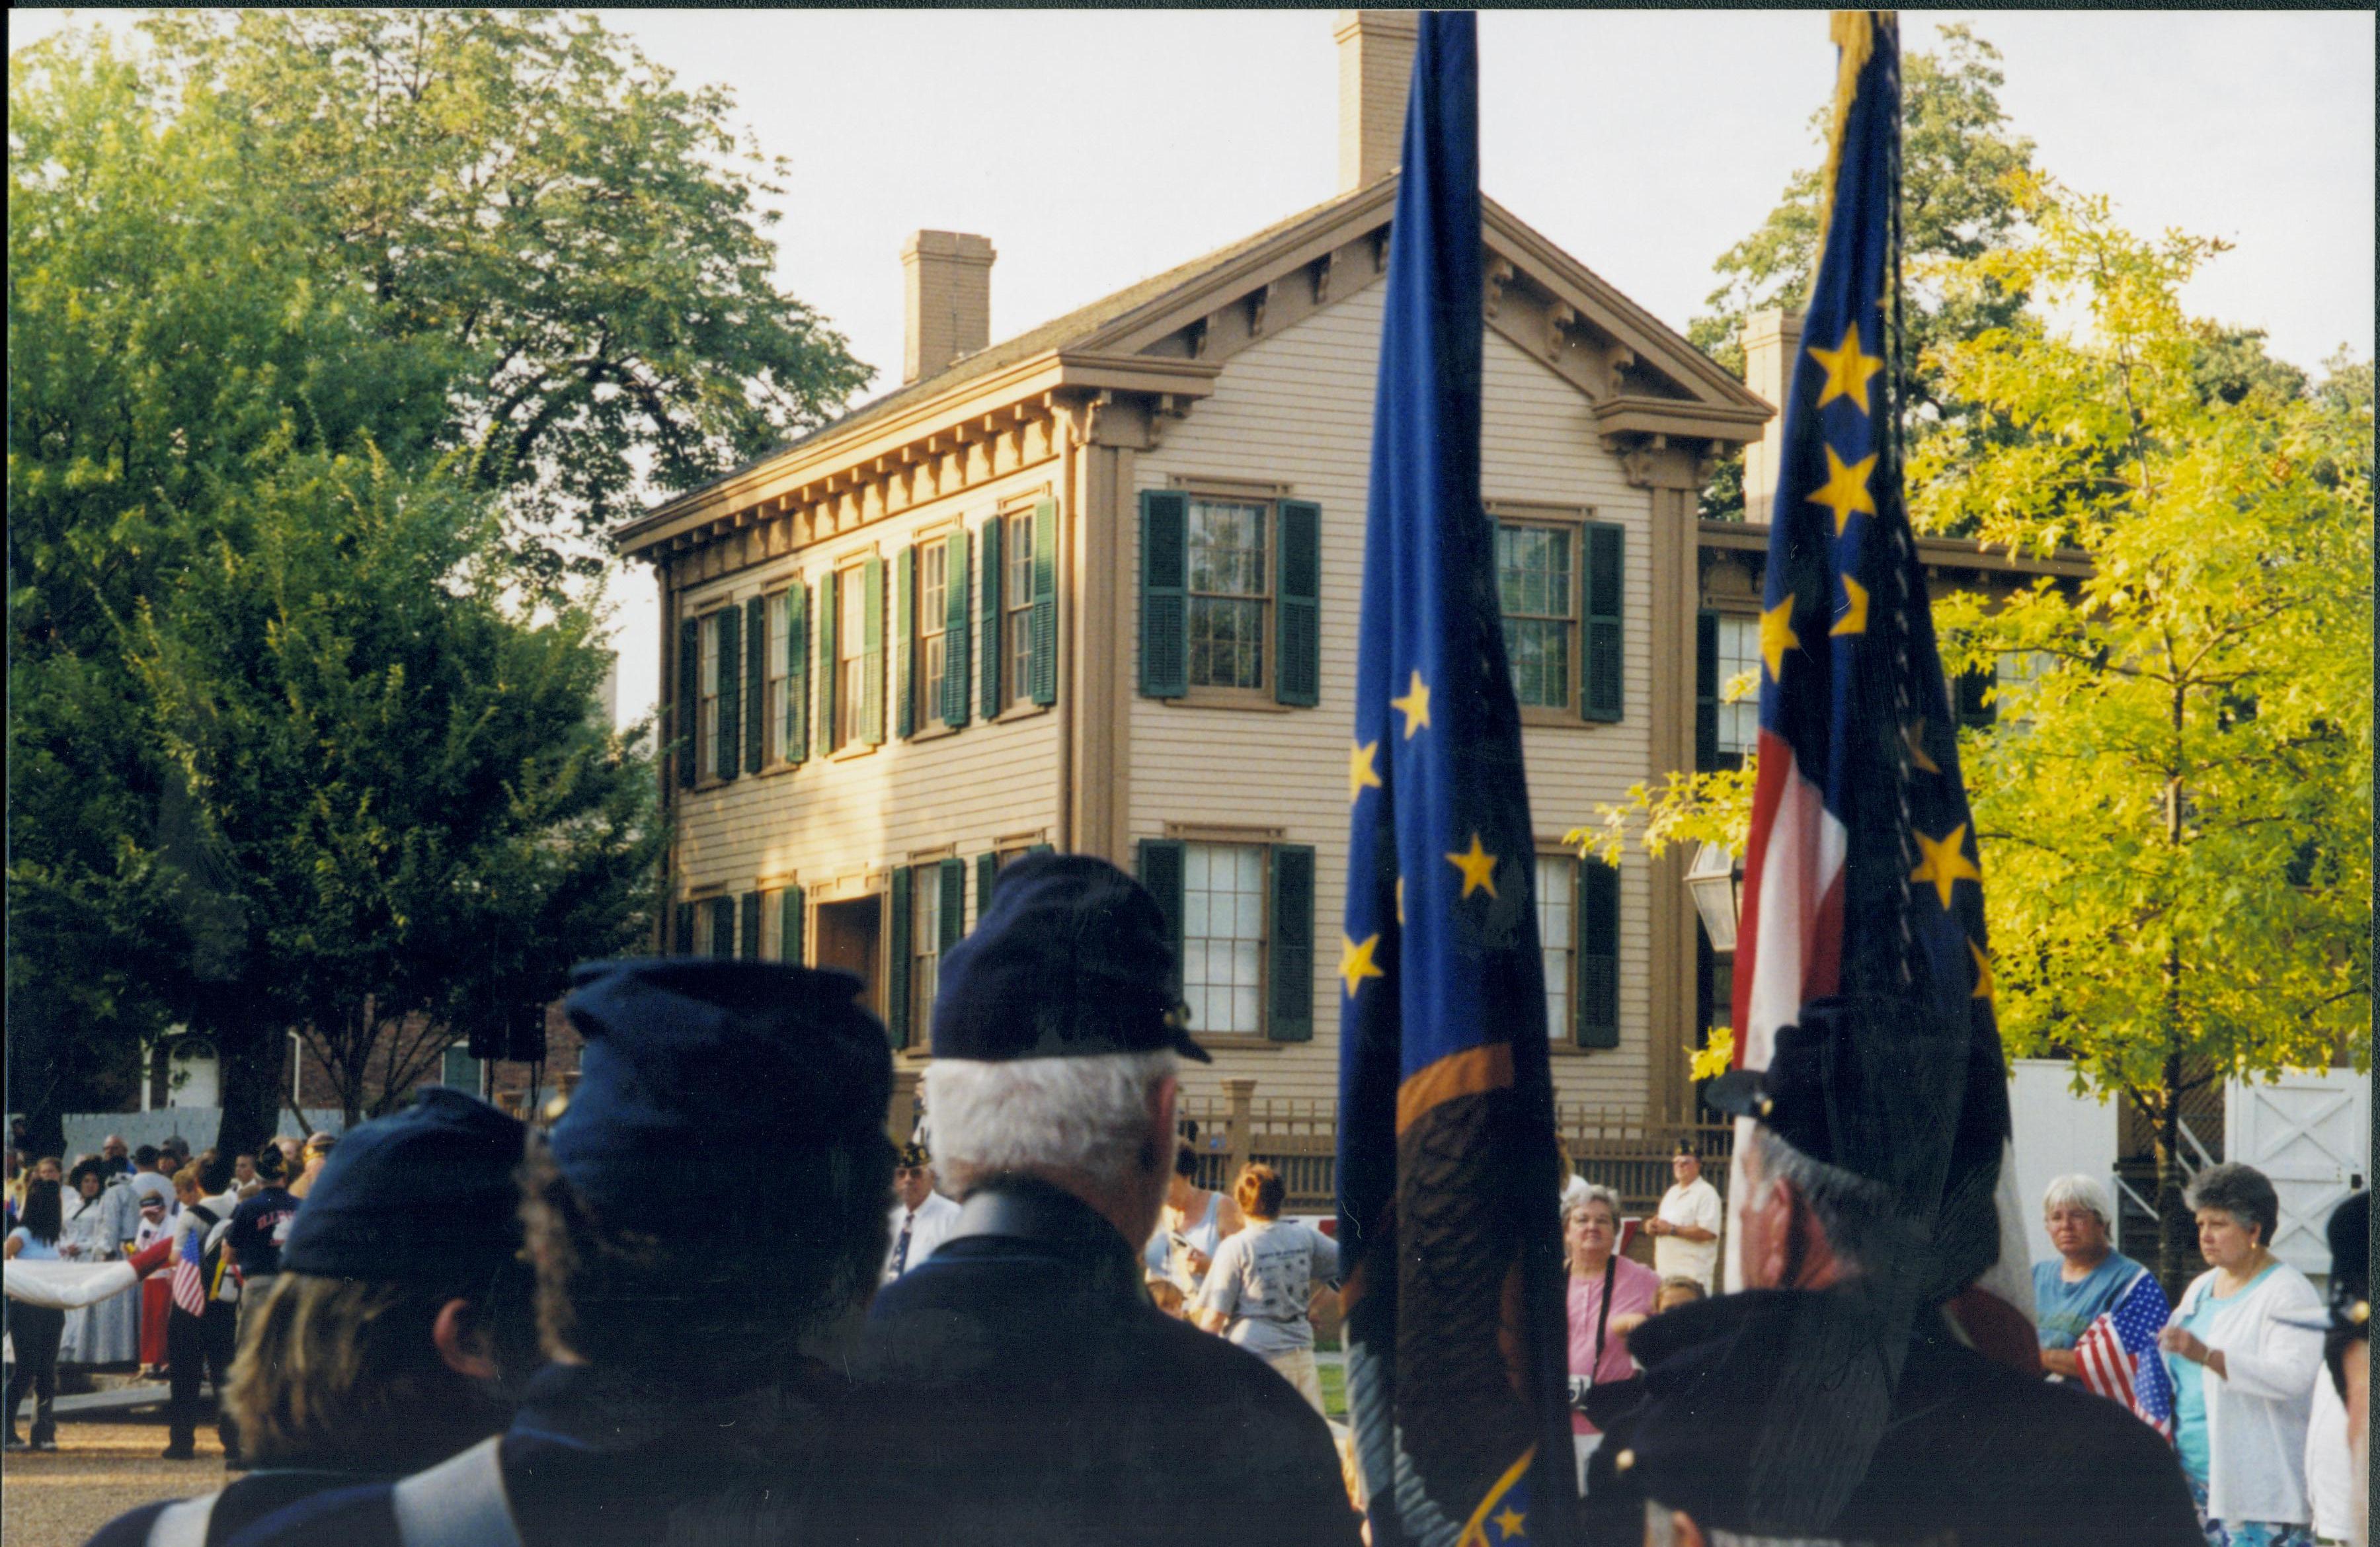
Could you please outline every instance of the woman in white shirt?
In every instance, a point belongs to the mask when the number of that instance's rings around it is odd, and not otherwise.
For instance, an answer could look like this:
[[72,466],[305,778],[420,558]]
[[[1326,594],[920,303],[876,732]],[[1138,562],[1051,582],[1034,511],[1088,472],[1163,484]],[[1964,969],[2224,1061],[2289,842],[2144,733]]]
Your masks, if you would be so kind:
[[2268,1245],[2277,1225],[2277,1195],[2267,1178],[2251,1167],[2230,1163],[2202,1172],[2187,1196],[2196,1215],[2201,1252],[2211,1267],[2190,1285],[2159,1341],[2176,1386],[2175,1441],[2211,1547],[2313,1547],[2304,1461],[2313,1385],[2322,1368],[2322,1334],[2289,1323],[2288,1314],[2317,1310],[2320,1299],[2304,1275],[2273,1255]]

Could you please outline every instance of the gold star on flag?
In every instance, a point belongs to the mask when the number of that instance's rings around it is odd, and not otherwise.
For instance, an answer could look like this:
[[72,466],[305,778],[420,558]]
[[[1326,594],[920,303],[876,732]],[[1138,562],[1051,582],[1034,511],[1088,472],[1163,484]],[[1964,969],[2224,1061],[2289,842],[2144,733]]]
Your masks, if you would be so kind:
[[1759,649],[1771,680],[1781,680],[1781,669],[1786,651],[1800,647],[1801,641],[1791,622],[1794,598],[1789,596],[1777,606],[1761,613],[1759,627]]
[[1970,997],[1983,999],[1988,1002],[1994,999],[1993,981],[1987,956],[1982,947],[1970,939],[1970,947],[1976,969],[1976,985]]
[[1846,610],[1829,630],[1830,637],[1864,634],[1866,628],[1869,592],[1846,574],[1842,579],[1847,600]]
[[1926,773],[1939,774],[1941,770],[1925,750],[1924,740],[1925,720],[1920,718],[1901,727],[1903,738],[1914,764]]
[[1359,944],[1342,934],[1342,957],[1337,973],[1344,980],[1347,995],[1352,998],[1356,993],[1365,979],[1384,977],[1384,971],[1371,959],[1380,938],[1376,932]]
[[1931,882],[1946,912],[1950,907],[1954,883],[1964,878],[1981,883],[1981,871],[1963,855],[1962,848],[1967,828],[1961,823],[1942,839],[1933,839],[1921,831],[1912,834],[1925,858],[1908,878],[1912,882]]
[[1886,365],[1881,358],[1864,355],[1856,322],[1847,326],[1840,347],[1833,351],[1811,346],[1806,352],[1827,369],[1827,380],[1815,406],[1821,408],[1839,397],[1852,398],[1864,414],[1869,413],[1869,380]]
[[1404,697],[1392,699],[1390,704],[1405,715],[1404,736],[1409,740],[1417,729],[1429,727],[1429,690],[1417,670],[1411,674],[1409,692]]
[[1375,760],[1378,746],[1377,741],[1354,746],[1351,751],[1349,770],[1350,803],[1358,799],[1364,787],[1382,787],[1382,782],[1375,769]]
[[1874,453],[1855,464],[1847,466],[1829,445],[1825,449],[1829,473],[1828,483],[1808,498],[1808,503],[1821,504],[1834,512],[1836,535],[1841,536],[1852,513],[1876,514],[1876,508],[1867,488],[1867,481],[1879,457]]
[[1461,898],[1467,898],[1475,890],[1484,888],[1491,898],[1498,896],[1492,876],[1499,858],[1484,851],[1480,836],[1475,831],[1472,836],[1468,852],[1463,854],[1449,853],[1444,857],[1461,871],[1463,879]]
[[1512,1509],[1508,1503],[1502,1512],[1493,1517],[1495,1523],[1500,1529],[1505,1540],[1509,1541],[1521,1536],[1524,1529],[1525,1517]]
[[1397,920],[1402,928],[1405,922],[1404,905],[1404,884],[1402,876],[1398,876],[1395,885],[1395,910]]

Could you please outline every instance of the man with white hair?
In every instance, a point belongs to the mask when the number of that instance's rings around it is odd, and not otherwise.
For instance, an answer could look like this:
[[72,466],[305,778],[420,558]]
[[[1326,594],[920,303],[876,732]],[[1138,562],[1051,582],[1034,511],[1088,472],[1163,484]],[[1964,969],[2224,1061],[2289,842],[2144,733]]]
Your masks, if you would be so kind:
[[940,1249],[880,1290],[869,1316],[863,1367],[905,1448],[905,1464],[878,1495],[884,1541],[1354,1544],[1359,1537],[1327,1425],[1293,1387],[1253,1355],[1162,1314],[1147,1300],[1141,1255],[1173,1174],[1178,1058],[1208,1059],[1184,1029],[1164,918],[1149,894],[1112,866],[1088,856],[1039,855],[1011,865],[974,932],[944,954],[925,1086],[941,1174],[963,1202],[960,1220]]
[[2161,1328],[2171,1312],[2161,1287],[2139,1262],[2112,1249],[2113,1207],[2106,1188],[2089,1175],[2072,1174],[2055,1178],[2046,1188],[2043,1204],[2046,1229],[2059,1258],[2034,1264],[2036,1320],[2044,1369],[2067,1381],[2081,1381],[2084,1376],[2075,1351],[2078,1342],[2099,1317],[2132,1294],[2143,1296],[2142,1315]]
[[[1645,1374],[1588,1394],[1586,1410],[1608,1434],[1593,1459],[1586,1498],[1609,1530],[1679,1547],[1758,1542],[1955,1544],[1955,1547],[2200,1547],[2204,1541],[2178,1462],[2161,1437],[2107,1401],[2010,1368],[1965,1346],[1939,1307],[1997,1239],[1968,1239],[1949,1202],[1961,1186],[1987,1198],[1996,1181],[1997,1147],[1962,1121],[1959,1093],[1971,1041],[1964,1029],[1929,1025],[1923,1004],[1852,995],[1804,1005],[1799,1024],[1778,1029],[1767,1070],[1725,1076],[1706,1093],[1713,1105],[1754,1120],[1738,1182],[1745,1189],[1740,1259],[1748,1288],[1656,1316],[1631,1336]],[[1995,1156],[1988,1170],[1948,1164],[1966,1143]]]

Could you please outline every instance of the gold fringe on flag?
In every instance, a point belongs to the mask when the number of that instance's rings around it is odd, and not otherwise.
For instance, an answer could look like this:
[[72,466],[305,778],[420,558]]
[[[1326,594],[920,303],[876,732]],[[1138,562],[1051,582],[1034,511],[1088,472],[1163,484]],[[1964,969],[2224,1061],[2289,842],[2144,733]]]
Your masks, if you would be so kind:
[[1829,118],[1827,156],[1822,174],[1822,206],[1816,245],[1812,257],[1812,286],[1824,256],[1830,224],[1843,139],[1850,112],[1857,92],[1859,77],[1872,55],[1876,26],[1896,24],[1897,13],[1863,10],[1839,10],[1830,14],[1830,37],[1839,48],[1839,74]]

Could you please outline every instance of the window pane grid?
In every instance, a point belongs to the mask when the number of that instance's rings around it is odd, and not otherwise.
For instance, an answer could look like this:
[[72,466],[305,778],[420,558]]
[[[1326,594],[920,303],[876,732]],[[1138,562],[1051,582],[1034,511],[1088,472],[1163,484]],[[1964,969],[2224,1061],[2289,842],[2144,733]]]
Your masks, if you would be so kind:
[[[1757,743],[1758,713],[1757,673],[1760,666],[1756,619],[1732,615],[1718,618],[1718,687],[1721,701],[1718,706],[1718,749],[1725,754],[1749,752]],[[1748,672],[1755,674],[1755,688],[1747,697],[1733,702],[1725,701],[1730,683]]]
[[1033,546],[1034,520],[1030,511],[1006,517],[1003,542],[1005,579],[1002,598],[1004,619],[1003,649],[1007,664],[1004,687],[1006,701],[1020,702],[1029,700],[1032,662],[1031,616],[1034,563]]
[[929,867],[914,872],[917,878],[913,889],[913,915],[910,1011],[912,1045],[923,1049],[929,1039],[933,1004],[938,989],[941,890],[937,873]]
[[1498,583],[1506,645],[1516,697],[1522,705],[1565,709],[1572,703],[1571,642],[1574,619],[1573,535],[1566,530],[1501,523],[1497,530]]
[[946,546],[937,542],[919,547],[916,615],[918,649],[917,722],[922,726],[940,716],[946,659]]
[[787,666],[791,613],[789,593],[780,593],[769,598],[765,640],[767,682],[765,698],[769,721],[766,730],[766,744],[771,759],[784,761],[790,753],[787,739],[792,720],[789,674]]
[[858,741],[866,710],[865,568],[855,567],[842,572],[837,589],[839,616],[836,633],[837,713],[834,728],[834,746],[839,749]]
[[1559,1040],[1572,1024],[1572,985],[1573,979],[1574,913],[1576,888],[1574,859],[1559,856],[1539,856],[1536,861],[1536,896],[1548,1019],[1553,1036]]
[[705,776],[718,769],[720,615],[715,612],[703,617],[700,624],[701,663],[699,678],[700,710],[698,742],[700,755],[698,769]]
[[1260,688],[1264,686],[1267,603],[1270,595],[1265,506],[1216,501],[1191,501],[1187,518],[1189,683],[1194,686]]
[[1265,921],[1265,848],[1253,845],[1187,844],[1184,848],[1184,993],[1195,1032],[1257,1035],[1262,1030],[1260,1014]]

